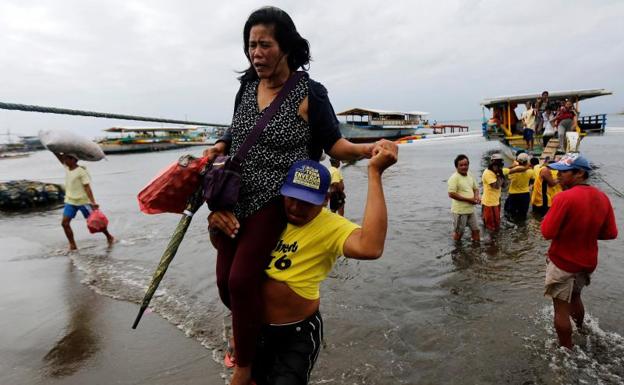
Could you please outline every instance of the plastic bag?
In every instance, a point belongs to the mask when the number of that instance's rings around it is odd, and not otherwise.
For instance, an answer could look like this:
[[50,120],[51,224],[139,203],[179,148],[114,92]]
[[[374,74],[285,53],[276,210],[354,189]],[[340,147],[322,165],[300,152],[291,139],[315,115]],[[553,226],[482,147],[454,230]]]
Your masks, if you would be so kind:
[[105,158],[105,154],[98,144],[86,138],[68,131],[59,129],[53,130],[43,130],[39,132],[39,137],[43,145],[49,150],[55,153],[61,153],[75,155],[79,160],[92,161],[98,161]]
[[169,213],[181,213],[185,210],[188,200],[195,191],[200,187],[202,179],[202,174],[209,158],[196,158],[190,155],[185,155],[162,171],[140,191],[137,197],[140,209],[144,213],[148,214]]
[[98,209],[93,210],[87,219],[87,226],[90,233],[95,233],[102,232],[106,230],[108,225],[108,220],[106,216]]

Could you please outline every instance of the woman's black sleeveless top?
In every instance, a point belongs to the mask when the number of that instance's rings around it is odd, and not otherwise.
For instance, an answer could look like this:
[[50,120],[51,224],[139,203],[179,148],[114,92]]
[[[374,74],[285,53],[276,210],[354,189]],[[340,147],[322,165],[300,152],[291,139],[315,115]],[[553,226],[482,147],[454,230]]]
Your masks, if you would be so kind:
[[[237,218],[242,219],[254,213],[271,200],[280,195],[279,191],[290,167],[294,162],[310,158],[309,147],[312,137],[309,124],[302,118],[298,114],[300,104],[308,94],[308,77],[302,77],[296,86],[287,96],[275,115],[265,127],[258,140],[251,148],[242,162],[242,180],[240,196],[234,212]],[[241,101],[234,114],[231,127],[232,139],[230,154],[234,155],[258,120],[266,110],[259,111],[257,99],[258,80],[245,83]]]

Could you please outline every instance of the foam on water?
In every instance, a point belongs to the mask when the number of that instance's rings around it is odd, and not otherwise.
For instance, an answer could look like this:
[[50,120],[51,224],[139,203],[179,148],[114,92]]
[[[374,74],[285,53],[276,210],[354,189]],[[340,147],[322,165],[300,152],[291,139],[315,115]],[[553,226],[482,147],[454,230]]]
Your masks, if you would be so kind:
[[574,327],[573,337],[574,347],[572,351],[565,348],[559,347],[557,336],[553,324],[553,306],[544,306],[533,318],[536,328],[547,336],[533,335],[524,338],[526,342],[525,347],[531,351],[536,357],[547,362],[554,384],[569,384],[573,383],[586,384],[599,384],[604,385],[624,383],[624,337],[616,333],[603,330],[599,324],[599,320],[586,313],[584,325],[584,329],[581,333]]
[[[223,340],[221,333],[223,325],[223,307],[216,301],[209,302],[185,290],[177,285],[175,281],[168,277],[161,282],[150,303],[149,311],[145,311],[144,318],[153,312],[167,320],[183,332],[186,337],[194,338],[205,347],[214,351],[213,356],[218,363],[222,356]],[[118,299],[140,304],[153,274],[155,266],[138,261],[110,259],[106,247],[86,247],[69,255],[74,265],[78,267],[85,275],[81,282],[87,285],[99,294]],[[132,323],[133,319],[128,319],[128,328]],[[140,308],[137,304],[137,313]],[[126,243],[132,245],[132,241]]]

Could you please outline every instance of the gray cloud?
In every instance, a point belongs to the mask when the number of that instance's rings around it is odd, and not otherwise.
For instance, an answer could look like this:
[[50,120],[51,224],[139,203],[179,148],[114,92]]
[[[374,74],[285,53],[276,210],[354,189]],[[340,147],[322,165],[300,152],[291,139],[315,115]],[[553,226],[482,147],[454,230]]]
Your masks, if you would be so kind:
[[[616,95],[589,101],[583,104],[584,112],[615,112],[624,109],[624,81],[619,75],[624,56],[620,17],[624,12],[624,3],[616,1],[567,2],[563,1],[361,1],[307,2],[281,1],[274,3],[290,13],[303,36],[311,42],[313,60],[310,74],[328,87],[336,111],[355,106],[430,111],[437,121],[480,117],[479,101],[486,97],[518,93],[581,88],[608,88]],[[216,3],[195,1],[58,1],[0,2],[0,33],[3,39],[0,61],[0,101],[223,123],[228,123],[237,86],[235,71],[247,68],[242,49],[242,27],[248,14],[265,2],[253,1]],[[91,136],[101,135],[101,130],[114,124],[134,123],[0,110],[0,129],[29,134],[43,128],[60,127],[76,130]]]

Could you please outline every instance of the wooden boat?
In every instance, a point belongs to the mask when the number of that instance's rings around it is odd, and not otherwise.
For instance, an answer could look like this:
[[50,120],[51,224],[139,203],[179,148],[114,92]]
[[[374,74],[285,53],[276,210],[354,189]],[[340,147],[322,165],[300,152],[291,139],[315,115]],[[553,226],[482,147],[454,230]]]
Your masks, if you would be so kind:
[[204,146],[212,144],[217,140],[202,127],[112,127],[103,131],[117,134],[116,136],[106,137],[98,142],[105,154],[112,154],[138,152],[160,151],[192,146]]
[[415,134],[416,129],[424,127],[425,117],[429,113],[420,111],[411,111],[407,112],[360,108],[351,108],[336,115],[345,119],[340,124],[340,130],[344,137],[353,142],[372,142],[381,139],[395,140],[399,138]]
[[[504,96],[486,99],[481,102],[484,113],[482,129],[485,138],[498,140],[515,151],[522,149],[527,150],[526,143],[522,136],[518,118],[515,112],[516,106],[529,102],[534,102],[541,97],[541,93]],[[575,105],[576,110],[580,111],[579,102],[586,99],[613,94],[612,92],[602,89],[585,89],[583,90],[559,91],[549,92],[549,102],[555,105],[566,100],[572,101]],[[606,114],[580,116],[577,121],[576,132],[577,142],[572,144],[578,146],[578,141],[588,134],[603,132],[606,126]],[[554,154],[559,144],[558,138],[552,138],[549,142],[546,149],[542,148],[541,133],[535,136],[534,154],[550,153]],[[485,108],[492,111],[492,117],[487,121],[485,117]]]

